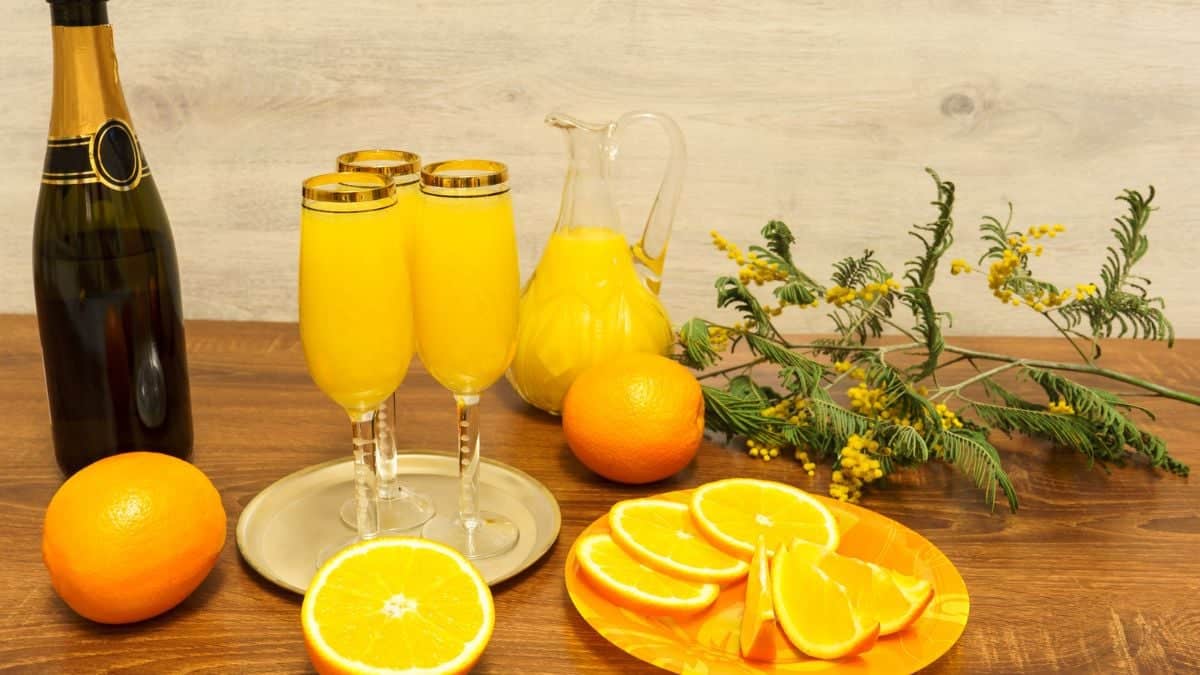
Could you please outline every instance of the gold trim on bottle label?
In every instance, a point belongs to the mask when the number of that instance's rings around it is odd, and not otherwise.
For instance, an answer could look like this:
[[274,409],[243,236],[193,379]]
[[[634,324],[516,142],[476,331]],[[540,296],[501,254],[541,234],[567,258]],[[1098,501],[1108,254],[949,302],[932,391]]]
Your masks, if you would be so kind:
[[113,190],[126,191],[136,188],[142,178],[142,159],[139,145],[131,127],[124,121],[115,119],[106,121],[92,138],[87,150],[92,169],[102,184]]
[[69,185],[75,185],[96,184],[100,182],[99,178],[93,175],[85,178],[63,179],[52,179],[43,177],[41,183],[45,185],[54,185],[58,186]]
[[87,184],[98,183],[113,191],[129,191],[135,189],[149,172],[145,165],[140,146],[129,125],[122,120],[110,119],[102,124],[95,134],[85,137],[76,137],[65,141],[52,139],[48,144],[42,179],[43,184],[62,185]]

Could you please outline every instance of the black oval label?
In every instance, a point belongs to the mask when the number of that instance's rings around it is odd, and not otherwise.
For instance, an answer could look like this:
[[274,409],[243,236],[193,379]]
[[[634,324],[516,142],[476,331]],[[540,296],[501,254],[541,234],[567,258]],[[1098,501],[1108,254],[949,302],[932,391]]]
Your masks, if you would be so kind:
[[104,123],[93,136],[89,148],[89,158],[93,169],[100,182],[114,190],[132,190],[140,182],[142,174],[142,160],[133,131],[126,123],[120,120],[113,119]]

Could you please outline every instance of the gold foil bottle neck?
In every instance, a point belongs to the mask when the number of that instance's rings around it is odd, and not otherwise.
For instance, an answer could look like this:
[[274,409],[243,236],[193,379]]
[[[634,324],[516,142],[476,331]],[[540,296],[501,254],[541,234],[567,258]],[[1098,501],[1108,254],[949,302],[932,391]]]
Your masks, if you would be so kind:
[[52,26],[54,52],[54,88],[49,135],[50,140],[72,139],[90,136],[109,120],[119,120],[132,130],[132,124],[120,82],[111,25],[94,26]]

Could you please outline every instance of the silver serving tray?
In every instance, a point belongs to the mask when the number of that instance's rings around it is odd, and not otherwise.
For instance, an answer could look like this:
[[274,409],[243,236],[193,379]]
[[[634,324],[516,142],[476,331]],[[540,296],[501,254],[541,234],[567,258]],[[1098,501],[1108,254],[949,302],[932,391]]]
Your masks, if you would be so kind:
[[[349,457],[301,469],[275,482],[253,498],[240,515],[236,532],[237,546],[244,560],[264,578],[292,592],[303,594],[315,573],[318,554],[333,544],[354,534],[339,517],[339,507],[353,492],[353,460]],[[562,518],[554,495],[542,484],[519,469],[483,457],[480,473],[480,508],[505,514],[517,524],[521,536],[514,549],[500,556],[472,561],[491,586],[519,574],[547,552],[558,536]],[[397,461],[403,484],[431,497],[437,509],[436,518],[453,518],[457,510],[458,471],[456,456],[427,452],[401,452]]]

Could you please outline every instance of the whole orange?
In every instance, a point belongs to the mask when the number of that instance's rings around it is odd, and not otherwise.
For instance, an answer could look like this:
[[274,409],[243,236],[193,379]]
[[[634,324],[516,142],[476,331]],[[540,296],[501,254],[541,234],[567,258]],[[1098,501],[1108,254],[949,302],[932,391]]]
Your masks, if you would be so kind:
[[635,484],[657,481],[677,473],[693,459],[702,439],[704,424],[704,403],[700,385],[690,371],[676,362],[658,355],[636,353],[622,355],[601,362],[582,372],[571,385],[563,401],[562,421],[566,440],[576,457],[592,471],[613,481]]
[[130,623],[156,616],[178,605],[207,577],[225,543],[226,517],[218,491],[200,470],[183,460],[156,452],[130,452],[102,459],[77,472],[58,489],[46,510],[41,551],[55,591],[76,612],[96,622],[112,624]]

